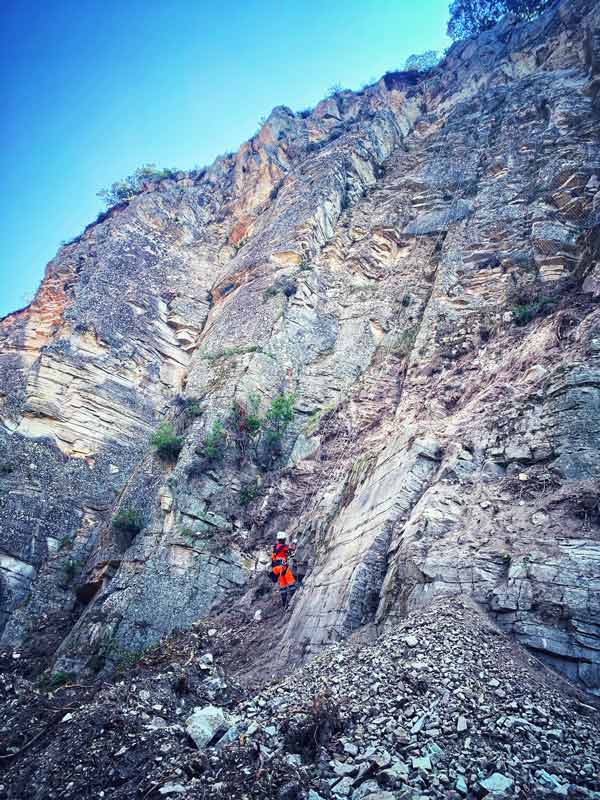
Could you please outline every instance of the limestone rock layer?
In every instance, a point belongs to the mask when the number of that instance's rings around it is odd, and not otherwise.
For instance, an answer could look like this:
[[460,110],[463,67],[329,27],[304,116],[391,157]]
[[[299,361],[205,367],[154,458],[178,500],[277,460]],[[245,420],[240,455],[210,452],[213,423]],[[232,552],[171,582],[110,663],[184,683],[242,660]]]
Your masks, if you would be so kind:
[[[0,617],[4,644],[24,643],[52,614],[70,612],[73,625],[56,653],[56,665],[69,670],[96,669],[234,602],[246,610],[263,590],[269,541],[282,526],[300,541],[296,566],[303,580],[286,627],[274,644],[274,664],[294,664],[368,624],[381,631],[438,595],[470,595],[519,641],[595,694],[600,694],[600,310],[600,7],[591,0],[564,0],[533,22],[516,25],[509,19],[473,40],[455,44],[439,67],[426,74],[394,72],[359,92],[340,91],[303,114],[276,107],[257,135],[201,173],[148,184],[141,193],[107,213],[57,253],[32,304],[0,321]],[[294,394],[294,417],[276,459],[268,464],[237,448],[230,431],[223,459],[198,465],[198,452],[217,420],[226,420],[233,402],[255,397],[262,414],[280,393]],[[164,462],[148,442],[162,421],[170,422],[184,443],[176,463]],[[118,530],[112,519],[130,509],[144,518],[140,531]]]

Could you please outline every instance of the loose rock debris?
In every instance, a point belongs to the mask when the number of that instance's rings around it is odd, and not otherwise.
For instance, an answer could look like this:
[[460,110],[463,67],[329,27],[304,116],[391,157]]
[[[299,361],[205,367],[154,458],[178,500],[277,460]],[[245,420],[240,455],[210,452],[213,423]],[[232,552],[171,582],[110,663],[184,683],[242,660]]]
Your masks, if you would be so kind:
[[[86,685],[42,686],[23,675],[11,653],[2,658],[1,797],[23,800],[94,798],[222,798],[294,800],[378,800],[443,798],[532,797],[600,798],[600,715],[588,699],[506,638],[472,604],[455,598],[440,600],[427,609],[418,611],[370,644],[349,641],[331,646],[309,664],[254,694],[231,680],[208,647],[227,634],[203,624],[194,631],[175,635],[135,665],[125,667],[113,677]],[[210,720],[199,738],[189,734],[200,725]]]

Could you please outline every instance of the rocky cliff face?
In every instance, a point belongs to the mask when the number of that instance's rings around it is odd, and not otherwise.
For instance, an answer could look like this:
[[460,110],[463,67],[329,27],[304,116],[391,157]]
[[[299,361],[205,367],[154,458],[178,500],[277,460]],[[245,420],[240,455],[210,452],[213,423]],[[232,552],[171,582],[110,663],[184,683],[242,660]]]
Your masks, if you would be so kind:
[[[97,669],[125,650],[137,650],[233,601],[246,607],[263,590],[267,546],[275,530],[285,526],[300,538],[298,569],[305,577],[283,636],[277,634],[277,664],[292,664],[369,623],[383,630],[438,595],[469,594],[521,642],[594,693],[600,694],[600,312],[595,302],[600,293],[600,8],[591,0],[571,0],[553,7],[532,24],[504,23],[476,39],[457,44],[431,74],[391,73],[361,92],[343,91],[323,101],[308,115],[277,107],[255,137],[201,174],[153,183],[58,251],[31,306],[0,321],[0,602],[4,644],[22,643],[55,613],[72,613],[72,626],[55,655],[58,668]],[[196,451],[234,402],[254,396],[264,412],[280,393],[294,393],[295,414],[276,459],[259,458],[229,441],[222,460],[200,459]],[[149,445],[149,436],[166,419],[184,440],[177,463],[163,462]],[[142,531],[118,531],[111,521],[123,509],[143,516]]]

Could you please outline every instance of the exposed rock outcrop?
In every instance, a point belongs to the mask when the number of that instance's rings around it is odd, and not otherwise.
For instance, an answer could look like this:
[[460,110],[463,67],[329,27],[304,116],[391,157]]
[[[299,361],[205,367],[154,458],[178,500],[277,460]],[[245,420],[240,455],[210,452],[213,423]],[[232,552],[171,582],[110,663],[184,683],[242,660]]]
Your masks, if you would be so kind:
[[[31,306],[0,321],[0,596],[5,644],[22,642],[48,609],[71,609],[79,618],[56,655],[60,669],[98,668],[123,648],[142,648],[244,593],[265,566],[265,546],[274,530],[286,525],[300,536],[299,569],[306,576],[278,651],[279,663],[292,663],[371,622],[383,630],[438,595],[468,594],[482,604],[506,630],[592,692],[600,693],[600,422],[600,314],[596,305],[600,236],[600,97],[598,90],[600,9],[592,0],[564,0],[530,24],[503,23],[478,38],[455,45],[440,66],[428,74],[391,73],[361,92],[339,91],[305,116],[278,106],[255,137],[201,174],[153,183],[60,250]],[[197,448],[234,401],[255,396],[263,411],[281,391],[295,394],[295,414],[277,459],[268,463],[231,444],[221,461],[198,463]],[[169,420],[184,442],[177,463],[164,463],[147,441],[162,420]],[[132,508],[144,515],[142,531],[125,537],[110,524],[115,513]]]

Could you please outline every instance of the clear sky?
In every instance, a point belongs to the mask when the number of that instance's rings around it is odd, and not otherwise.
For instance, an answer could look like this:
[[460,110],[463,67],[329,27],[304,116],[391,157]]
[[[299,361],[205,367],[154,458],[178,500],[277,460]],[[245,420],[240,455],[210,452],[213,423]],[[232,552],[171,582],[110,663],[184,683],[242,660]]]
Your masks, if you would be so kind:
[[119,0],[2,0],[0,15],[0,234],[0,316],[27,304],[61,241],[75,237],[103,208],[96,192],[145,163],[186,168],[208,164],[220,153],[234,150],[257,130],[259,119],[280,103],[297,110],[316,104],[334,83],[353,90],[380,77],[386,70],[400,68],[409,54],[446,47],[447,0]]

